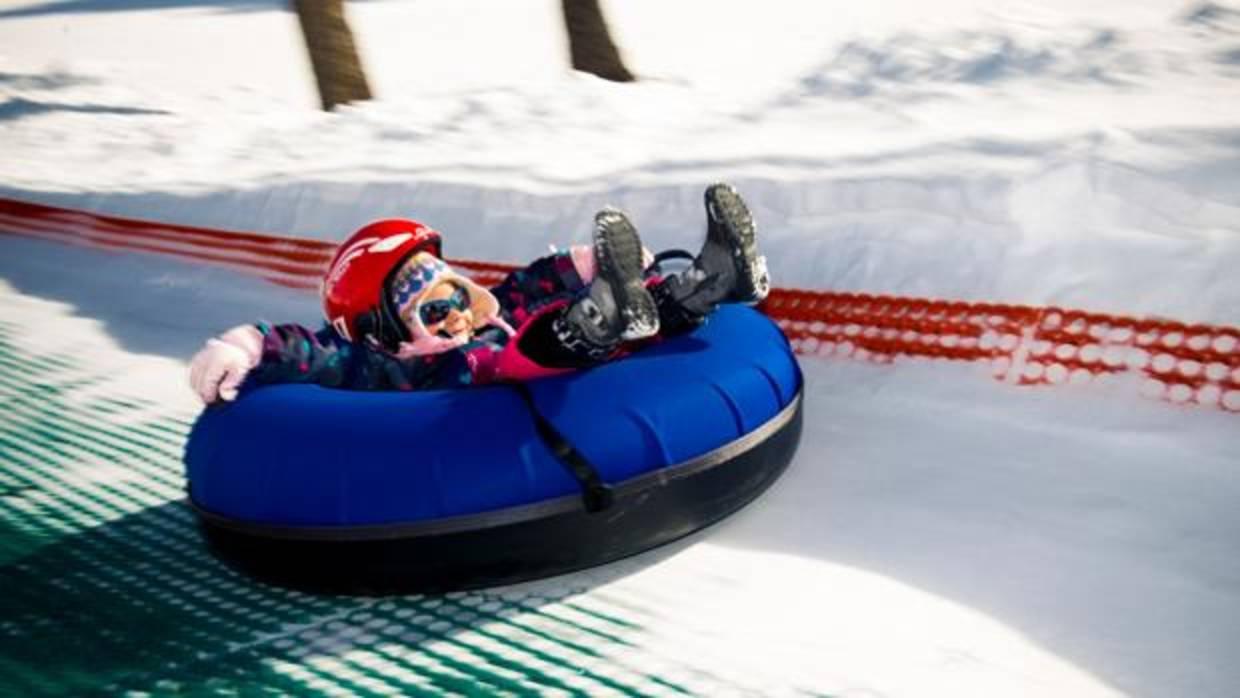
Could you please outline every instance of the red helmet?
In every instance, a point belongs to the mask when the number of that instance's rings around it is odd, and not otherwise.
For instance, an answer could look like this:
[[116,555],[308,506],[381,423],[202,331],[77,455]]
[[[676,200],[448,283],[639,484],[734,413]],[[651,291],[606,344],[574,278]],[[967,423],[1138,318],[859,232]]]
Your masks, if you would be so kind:
[[400,341],[408,339],[408,331],[392,310],[385,291],[389,277],[410,255],[424,250],[441,258],[441,237],[437,231],[417,221],[402,219],[387,219],[371,223],[360,229],[340,245],[328,267],[321,285],[324,312],[328,321],[339,334],[350,341],[361,341],[372,338],[385,347],[394,348]]

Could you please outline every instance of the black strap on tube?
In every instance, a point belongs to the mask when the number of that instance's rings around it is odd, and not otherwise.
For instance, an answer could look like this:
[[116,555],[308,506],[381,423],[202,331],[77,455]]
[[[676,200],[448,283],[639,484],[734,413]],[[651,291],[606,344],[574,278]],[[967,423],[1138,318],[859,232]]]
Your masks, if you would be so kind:
[[533,419],[538,435],[581,486],[584,506],[587,512],[594,513],[608,509],[614,501],[614,495],[611,487],[604,482],[596,469],[554,426],[537,408],[529,387],[522,383],[513,383],[512,386],[524,401]]
[[682,249],[669,249],[660,252],[655,255],[652,264],[647,267],[646,272],[647,276],[664,273],[663,264],[666,261],[676,259],[685,260],[691,264],[696,258],[694,254]]

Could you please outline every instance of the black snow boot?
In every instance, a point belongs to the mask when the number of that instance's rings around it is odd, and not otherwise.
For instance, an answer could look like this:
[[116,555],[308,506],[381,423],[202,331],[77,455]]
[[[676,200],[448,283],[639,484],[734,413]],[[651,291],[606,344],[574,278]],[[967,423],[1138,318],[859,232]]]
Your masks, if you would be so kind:
[[659,316],[653,299],[644,286],[641,242],[634,227],[622,212],[608,208],[596,213],[593,237],[596,274],[586,295],[579,299],[554,323],[553,330],[564,348],[576,354],[599,360],[609,356],[621,342],[649,337],[659,332]]
[[741,303],[753,305],[762,301],[769,294],[770,284],[765,258],[757,254],[755,224],[746,204],[735,188],[727,184],[714,184],[707,189],[704,196],[707,219],[706,241],[689,268],[664,280],[659,294],[661,301],[673,300],[687,316],[705,317],[721,303]]

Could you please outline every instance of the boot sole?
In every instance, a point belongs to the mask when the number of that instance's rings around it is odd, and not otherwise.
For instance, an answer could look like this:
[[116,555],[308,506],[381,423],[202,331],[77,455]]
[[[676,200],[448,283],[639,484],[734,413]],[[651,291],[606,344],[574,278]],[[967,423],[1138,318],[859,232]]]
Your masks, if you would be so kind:
[[607,280],[624,325],[620,337],[626,341],[644,338],[654,335],[658,330],[658,314],[654,300],[644,285],[641,242],[631,222],[619,211],[605,210],[596,215],[596,229],[594,239],[596,259],[599,265],[598,274]]
[[730,247],[740,251],[734,257],[739,272],[738,287],[729,299],[734,302],[754,304],[764,299],[769,292],[769,276],[764,258],[756,255],[756,227],[749,209],[737,191],[729,185],[718,184],[710,187],[706,193],[706,206],[711,209],[711,217],[720,222],[730,239]]

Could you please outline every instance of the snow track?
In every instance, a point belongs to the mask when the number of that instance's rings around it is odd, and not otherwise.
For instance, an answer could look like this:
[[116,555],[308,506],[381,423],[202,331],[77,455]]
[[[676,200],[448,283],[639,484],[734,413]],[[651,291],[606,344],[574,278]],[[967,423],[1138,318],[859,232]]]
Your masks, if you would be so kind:
[[[507,589],[442,597],[330,600],[262,588],[226,569],[207,554],[180,499],[180,447],[196,406],[184,387],[184,359],[209,331],[247,312],[315,316],[313,297],[228,270],[208,271],[197,261],[68,247],[57,241],[0,238],[0,272],[24,289],[3,288],[3,401],[12,408],[0,425],[5,495],[2,580],[8,590],[0,633],[3,688],[22,694],[189,690],[377,693],[527,692],[602,695],[831,695],[860,690],[896,695],[1104,695],[1178,692],[1217,696],[1230,683],[1224,638],[1240,630],[1229,580],[1238,572],[1229,550],[1235,502],[1233,414],[1181,410],[1104,386],[1074,386],[1069,393],[1014,390],[959,362],[862,362],[807,358],[806,440],[784,480],[739,516],[677,545],[601,569]],[[1167,626],[1197,628],[1168,641]],[[126,309],[130,297],[157,311]],[[175,358],[133,353],[140,346]],[[150,323],[170,311],[177,322]],[[74,316],[85,306],[97,320]]]

